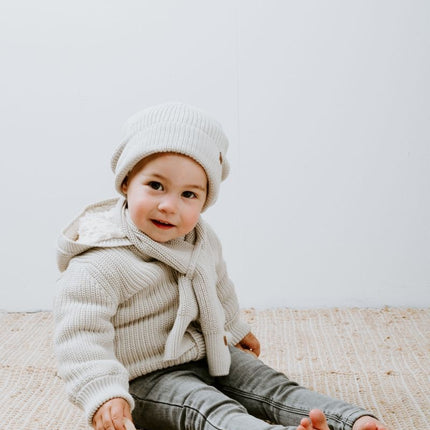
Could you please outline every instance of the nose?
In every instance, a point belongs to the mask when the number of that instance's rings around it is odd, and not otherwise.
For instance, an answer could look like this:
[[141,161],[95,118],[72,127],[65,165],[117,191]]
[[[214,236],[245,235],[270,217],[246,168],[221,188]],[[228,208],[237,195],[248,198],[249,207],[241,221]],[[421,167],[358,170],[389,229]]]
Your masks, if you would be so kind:
[[161,212],[168,213],[175,213],[177,210],[177,199],[174,195],[166,194],[160,199],[158,206],[158,208]]

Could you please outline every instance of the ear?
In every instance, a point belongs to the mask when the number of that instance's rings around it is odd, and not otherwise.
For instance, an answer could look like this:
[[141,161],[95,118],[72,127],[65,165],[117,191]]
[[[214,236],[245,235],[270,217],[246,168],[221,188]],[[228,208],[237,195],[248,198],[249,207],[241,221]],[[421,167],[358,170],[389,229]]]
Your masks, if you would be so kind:
[[127,194],[128,186],[128,176],[126,176],[123,181],[121,185],[121,189],[122,191],[125,195]]

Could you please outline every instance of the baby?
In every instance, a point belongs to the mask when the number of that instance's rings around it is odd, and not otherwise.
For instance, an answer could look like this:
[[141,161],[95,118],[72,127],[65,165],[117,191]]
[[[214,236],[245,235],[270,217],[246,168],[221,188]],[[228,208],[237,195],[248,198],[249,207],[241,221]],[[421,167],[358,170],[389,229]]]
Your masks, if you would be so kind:
[[132,428],[131,420],[140,429],[202,429],[267,430],[271,429],[326,430],[332,429],[386,430],[383,424],[366,410],[306,389],[258,360],[261,345],[246,323],[241,320],[238,301],[223,259],[219,239],[200,214],[216,201],[221,183],[230,172],[226,155],[228,142],[220,125],[201,110],[179,103],[167,103],[138,112],[125,124],[124,139],[111,158],[116,188],[121,197],[91,205],[65,229],[59,240],[57,259],[61,274],[54,306],[55,322],[55,347],[59,371],[72,401],[83,409],[89,424],[97,430],[106,429],[124,430]]

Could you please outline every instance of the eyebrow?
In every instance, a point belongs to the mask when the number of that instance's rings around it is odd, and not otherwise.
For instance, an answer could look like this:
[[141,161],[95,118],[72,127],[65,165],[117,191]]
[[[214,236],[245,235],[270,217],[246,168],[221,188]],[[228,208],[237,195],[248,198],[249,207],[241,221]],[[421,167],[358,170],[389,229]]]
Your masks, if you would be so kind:
[[[197,189],[203,192],[205,192],[207,191],[206,187],[200,186],[202,185],[190,184],[186,184],[188,185],[184,185],[183,188],[192,189]],[[167,178],[157,173],[152,173],[147,176],[151,176],[157,179],[159,179],[163,181],[167,181]]]

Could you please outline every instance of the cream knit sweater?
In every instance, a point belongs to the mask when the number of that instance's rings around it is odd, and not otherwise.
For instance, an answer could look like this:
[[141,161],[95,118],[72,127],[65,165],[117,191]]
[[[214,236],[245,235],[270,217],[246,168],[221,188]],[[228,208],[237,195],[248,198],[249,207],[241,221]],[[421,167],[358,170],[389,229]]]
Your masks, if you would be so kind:
[[58,291],[54,304],[55,328],[55,347],[60,375],[66,383],[66,388],[73,402],[84,409],[89,423],[99,407],[110,398],[123,397],[133,407],[133,400],[128,391],[128,381],[155,370],[207,357],[209,370],[215,377],[228,373],[230,361],[227,344],[237,344],[249,331],[249,326],[240,320],[238,302],[223,260],[219,241],[207,224],[200,220],[195,230],[184,238],[161,244],[153,241],[137,229],[129,218],[122,198],[95,204],[86,209],[63,233],[59,239],[57,257],[59,268],[63,272],[58,281]]

